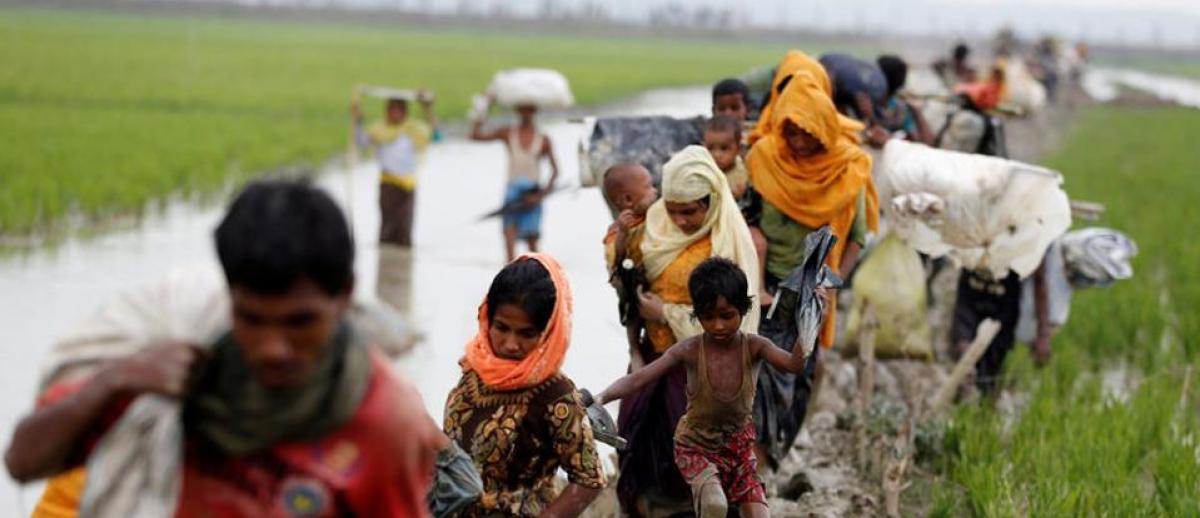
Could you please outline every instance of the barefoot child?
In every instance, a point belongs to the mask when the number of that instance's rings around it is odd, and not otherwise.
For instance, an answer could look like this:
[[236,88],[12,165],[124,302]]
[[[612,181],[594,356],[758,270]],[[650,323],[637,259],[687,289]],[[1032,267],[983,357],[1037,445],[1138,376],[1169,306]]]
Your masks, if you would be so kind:
[[[515,256],[516,241],[520,239],[526,241],[530,252],[537,253],[542,210],[541,202],[545,195],[553,189],[558,176],[558,170],[549,137],[539,131],[534,120],[538,108],[533,105],[516,106],[519,122],[518,126],[507,126],[487,131],[483,130],[484,117],[480,116],[473,123],[470,139],[477,141],[501,141],[505,143],[509,159],[508,166],[508,177],[504,201],[505,205],[522,200],[526,206],[523,210],[503,215],[503,230],[507,260],[511,262]],[[544,159],[548,161],[551,169],[551,177],[546,185],[542,187],[540,163]]]
[[[726,115],[715,115],[707,124],[704,133],[704,144],[714,161],[726,176],[733,196],[750,230],[759,262],[759,273],[764,273],[766,266],[767,240],[757,225],[762,207],[753,207],[754,197],[748,191],[750,182],[748,173],[741,155],[742,129],[738,120]],[[770,305],[774,297],[766,290],[760,290],[758,302],[762,305]],[[759,287],[764,286],[763,279],[759,278]]]
[[688,283],[695,313],[704,333],[677,343],[661,357],[640,370],[618,380],[596,397],[596,403],[603,404],[632,394],[680,364],[687,368],[687,408],[675,431],[675,462],[691,486],[694,510],[701,518],[724,517],[730,505],[737,505],[743,517],[769,516],[763,484],[756,476],[755,437],[752,408],[760,364],[763,359],[778,369],[796,373],[804,369],[806,347],[796,347],[790,354],[763,337],[740,331],[741,322],[754,302],[747,294],[748,278],[738,265],[722,257],[711,257],[694,269]]

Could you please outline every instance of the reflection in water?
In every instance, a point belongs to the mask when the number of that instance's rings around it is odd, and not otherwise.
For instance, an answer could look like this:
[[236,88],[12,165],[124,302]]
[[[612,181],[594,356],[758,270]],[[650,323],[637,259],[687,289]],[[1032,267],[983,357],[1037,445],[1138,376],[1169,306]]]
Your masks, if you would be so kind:
[[407,247],[380,243],[378,254],[377,280],[376,292],[379,299],[390,305],[403,317],[404,321],[411,324],[413,320],[412,309],[413,263],[413,253],[411,248]]

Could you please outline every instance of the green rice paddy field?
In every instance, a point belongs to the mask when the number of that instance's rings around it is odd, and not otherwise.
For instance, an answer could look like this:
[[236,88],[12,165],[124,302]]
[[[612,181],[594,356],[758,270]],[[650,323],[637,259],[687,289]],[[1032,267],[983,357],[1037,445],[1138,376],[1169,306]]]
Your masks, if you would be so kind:
[[1107,288],[1076,293],[1069,322],[1054,341],[1055,357],[1047,368],[1037,371],[1023,348],[1007,362],[1013,388],[1030,395],[1028,405],[1015,421],[983,406],[961,406],[950,425],[946,446],[950,453],[943,467],[946,482],[937,493],[934,515],[959,516],[966,509],[979,516],[1200,516],[1200,372],[1192,367],[1200,349],[1200,247],[1188,225],[1200,219],[1200,165],[1193,138],[1200,130],[1200,110],[1172,109],[1093,108],[1079,118],[1049,165],[1063,171],[1071,197],[1105,202],[1108,210],[1099,224],[1125,230],[1139,245],[1140,253],[1135,262],[1135,278]]
[[[348,128],[347,104],[353,85],[360,83],[430,87],[439,95],[438,114],[444,118],[463,118],[469,95],[483,89],[495,70],[518,65],[558,68],[568,76],[580,104],[599,103],[658,86],[701,84],[779,59],[786,45],[625,38],[616,40],[563,36],[524,36],[473,30],[435,30],[417,28],[150,16],[0,8],[0,169],[0,235],[37,231],[73,212],[89,218],[107,213],[139,211],[149,201],[171,192],[206,192],[276,167],[317,165],[345,146]],[[368,116],[378,112],[378,106],[367,105]]]

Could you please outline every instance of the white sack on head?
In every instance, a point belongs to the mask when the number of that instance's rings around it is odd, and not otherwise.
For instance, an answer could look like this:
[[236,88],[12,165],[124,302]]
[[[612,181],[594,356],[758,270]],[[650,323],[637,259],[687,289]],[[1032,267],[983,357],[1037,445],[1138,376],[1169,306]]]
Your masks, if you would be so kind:
[[1069,201],[1061,186],[1061,175],[1048,169],[1005,159],[930,148],[926,146],[893,139],[885,146],[877,184],[881,200],[886,200],[889,221],[896,233],[916,250],[934,256],[949,256],[965,268],[989,271],[997,278],[1003,278],[1010,269],[1025,278],[1036,269],[1051,242],[1067,231],[1071,222]]
[[498,71],[487,88],[487,93],[495,98],[500,105],[510,107],[533,105],[543,109],[563,109],[574,105],[574,98],[565,76],[558,71],[546,69],[522,68]]

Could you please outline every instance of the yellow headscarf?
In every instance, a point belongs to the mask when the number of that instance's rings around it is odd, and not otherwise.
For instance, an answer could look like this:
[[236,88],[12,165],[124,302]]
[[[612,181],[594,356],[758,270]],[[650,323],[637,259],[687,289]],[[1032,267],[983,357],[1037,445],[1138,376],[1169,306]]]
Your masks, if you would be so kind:
[[[821,63],[802,51],[793,50],[786,53],[783,59],[778,66],[771,85],[768,104],[762,108],[757,125],[749,137],[749,144],[753,144],[773,131],[773,111],[781,94],[778,90],[780,85],[788,78],[801,71],[810,73],[827,96],[832,100],[833,90],[832,83],[827,72]],[[862,124],[848,117],[838,114],[838,121],[841,126],[843,135],[855,143],[859,142],[859,133],[865,128]]]
[[[660,276],[681,252],[699,239],[711,238],[712,255],[727,258],[739,265],[747,277],[750,296],[758,296],[760,276],[757,255],[749,229],[743,218],[729,189],[726,178],[704,147],[691,145],[676,154],[663,166],[662,198],[653,204],[647,212],[644,236],[641,247],[647,278],[652,281]],[[686,234],[670,219],[665,206],[666,202],[692,202],[706,197],[710,199],[709,208],[701,228],[692,234]],[[757,328],[758,304],[754,304],[751,312],[744,320]]]
[[[754,145],[747,159],[751,182],[766,201],[795,221],[814,229],[829,224],[838,240],[827,261],[828,265],[837,272],[854,221],[858,194],[865,190],[866,222],[871,231],[877,230],[879,217],[877,194],[871,177],[872,159],[858,145],[845,137],[831,98],[825,93],[818,79],[804,71],[796,73],[775,104],[772,122],[772,133],[766,135]],[[793,155],[782,135],[784,124],[789,121],[812,135],[823,144],[825,151],[813,157],[798,159]],[[832,307],[821,341],[827,345],[832,343],[834,314]]]

